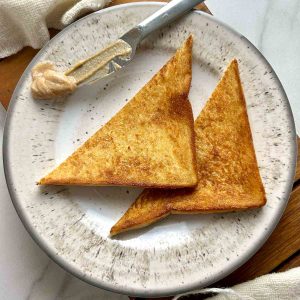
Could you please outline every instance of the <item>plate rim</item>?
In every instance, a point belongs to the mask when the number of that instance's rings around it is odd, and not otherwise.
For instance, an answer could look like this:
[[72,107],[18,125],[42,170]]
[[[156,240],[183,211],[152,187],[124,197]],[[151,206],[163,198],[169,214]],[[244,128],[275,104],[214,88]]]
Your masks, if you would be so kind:
[[186,292],[204,287],[212,284],[220,280],[233,272],[249,260],[264,244],[273,232],[280,220],[284,212],[289,200],[293,185],[293,181],[296,169],[297,155],[297,137],[294,119],[289,101],[281,82],[273,68],[261,52],[244,36],[230,26],[211,15],[199,10],[194,10],[192,13],[202,16],[219,25],[244,40],[272,71],[279,88],[282,93],[287,109],[288,118],[290,122],[294,144],[293,149],[290,149],[291,156],[294,158],[291,166],[288,180],[289,184],[281,203],[277,205],[281,208],[274,217],[272,223],[256,243],[251,245],[244,254],[239,257],[221,273],[217,274],[212,280],[203,279],[201,283],[198,281],[178,287],[169,288],[162,291],[158,290],[147,290],[140,288],[122,287],[111,284],[109,282],[101,281],[88,277],[80,270],[74,267],[66,260],[55,254],[55,252],[37,232],[30,222],[23,213],[23,209],[19,205],[19,198],[12,185],[10,166],[9,149],[9,135],[11,122],[11,118],[16,102],[17,95],[29,71],[53,40],[57,39],[64,34],[67,29],[85,19],[95,15],[100,15],[107,12],[121,9],[133,6],[139,7],[140,6],[147,7],[151,6],[162,7],[167,3],[150,1],[148,2],[139,2],[127,3],[105,8],[87,15],[70,24],[45,44],[43,48],[38,52],[24,71],[16,86],[12,95],[6,115],[3,136],[3,144],[2,148],[4,173],[11,200],[20,219],[28,233],[39,247],[56,263],[66,271],[89,284],[109,291],[130,296],[147,297],[151,296],[154,297],[168,296]]

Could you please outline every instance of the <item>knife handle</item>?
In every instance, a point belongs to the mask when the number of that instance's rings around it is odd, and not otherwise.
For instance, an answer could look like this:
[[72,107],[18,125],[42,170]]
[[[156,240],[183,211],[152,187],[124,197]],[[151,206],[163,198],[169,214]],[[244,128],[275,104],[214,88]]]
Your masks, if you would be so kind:
[[139,30],[140,36],[140,41],[142,40],[151,33],[156,30],[162,27],[167,25],[172,22],[179,17],[183,15],[192,9],[198,4],[204,2],[204,0],[172,0],[167,4],[150,16],[143,21],[137,26]]

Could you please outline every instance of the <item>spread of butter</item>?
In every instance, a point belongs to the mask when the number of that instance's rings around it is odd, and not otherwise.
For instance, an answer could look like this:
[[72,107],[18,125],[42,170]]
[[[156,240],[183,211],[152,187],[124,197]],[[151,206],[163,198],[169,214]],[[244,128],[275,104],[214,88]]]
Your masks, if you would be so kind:
[[96,75],[100,74],[99,78],[108,74],[108,65],[111,60],[115,69],[121,68],[118,64],[112,60],[117,57],[124,59],[128,59],[132,51],[131,46],[124,41],[119,39],[94,55],[76,64],[64,73],[57,71],[51,62],[45,61],[37,64],[32,70],[32,80],[31,89],[33,97],[37,99],[49,99],[67,95],[73,92],[79,84]]
[[32,79],[31,89],[32,95],[35,99],[49,99],[57,97],[64,96],[71,93],[75,90],[77,86],[75,78],[71,76],[67,76],[62,72],[57,71],[52,63],[48,61],[44,61],[37,64],[31,71]]

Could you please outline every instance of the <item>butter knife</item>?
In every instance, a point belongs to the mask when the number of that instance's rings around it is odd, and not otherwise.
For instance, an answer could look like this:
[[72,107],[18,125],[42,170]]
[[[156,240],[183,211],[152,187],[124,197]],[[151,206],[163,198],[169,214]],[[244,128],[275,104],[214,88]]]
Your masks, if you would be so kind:
[[[172,0],[167,4],[133,28],[126,33],[117,40],[118,45],[127,47],[131,51],[125,51],[127,55],[118,55],[114,56],[110,59],[110,55],[106,55],[116,43],[111,43],[108,47],[94,55],[80,62],[65,72],[66,75],[75,77],[78,85],[90,83],[112,74],[127,65],[134,57],[137,48],[140,42],[150,34],[155,31],[169,24],[178,18],[191,10],[197,5],[205,1],[203,0]],[[88,65],[91,69],[88,77],[80,77]],[[100,62],[101,58],[102,57],[106,57]],[[98,57],[100,52],[102,56]],[[94,68],[92,67],[94,62]]]

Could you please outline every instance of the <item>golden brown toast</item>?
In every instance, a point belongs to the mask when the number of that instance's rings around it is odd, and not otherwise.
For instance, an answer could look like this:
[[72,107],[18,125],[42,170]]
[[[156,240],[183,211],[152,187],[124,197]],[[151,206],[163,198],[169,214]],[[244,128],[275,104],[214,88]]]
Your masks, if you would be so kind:
[[211,213],[241,210],[263,206],[266,202],[265,193],[258,169],[246,108],[243,92],[240,80],[237,61],[233,59],[200,115],[195,122],[197,166],[199,183],[195,188],[188,188],[177,190],[162,190],[148,189],[143,192],[123,216],[111,229],[111,236],[132,229],[146,226],[170,214],[207,213]]
[[194,124],[191,106],[188,97],[191,81],[192,45],[192,37],[189,37],[183,45],[169,61],[136,95],[131,101],[69,157],[48,175],[40,180],[39,184],[74,185],[121,185],[163,188],[161,187],[176,188],[190,186],[195,186],[197,182],[196,160],[194,134]]

